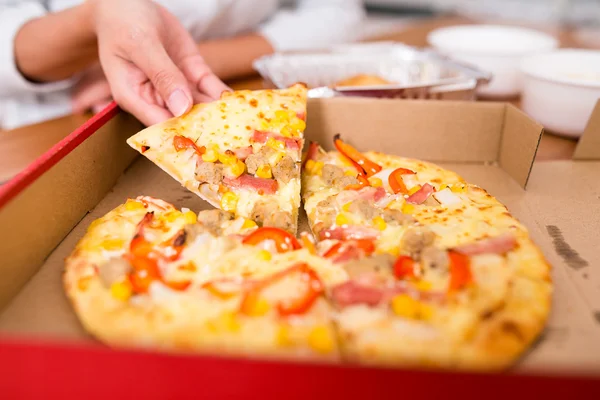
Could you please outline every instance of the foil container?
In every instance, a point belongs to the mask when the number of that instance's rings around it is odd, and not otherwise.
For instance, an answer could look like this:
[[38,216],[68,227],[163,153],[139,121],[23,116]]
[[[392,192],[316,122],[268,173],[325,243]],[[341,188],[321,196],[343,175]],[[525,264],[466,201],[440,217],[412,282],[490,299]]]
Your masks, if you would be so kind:
[[[377,42],[373,43],[341,46],[326,52],[285,54],[280,53],[260,58],[253,63],[254,67],[270,85],[278,88],[285,88],[297,82],[303,82],[309,86],[309,97],[359,96],[381,98],[399,98],[473,100],[478,86],[488,83],[491,78],[491,74],[468,65],[450,59],[431,50],[412,47],[392,42]],[[384,79],[391,84],[367,86],[336,86],[336,82],[361,74],[374,75]]]

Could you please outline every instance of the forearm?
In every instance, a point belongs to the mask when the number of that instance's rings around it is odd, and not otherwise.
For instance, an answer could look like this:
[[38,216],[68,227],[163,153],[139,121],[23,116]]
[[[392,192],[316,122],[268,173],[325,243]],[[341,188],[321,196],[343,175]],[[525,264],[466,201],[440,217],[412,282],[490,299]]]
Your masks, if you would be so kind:
[[14,51],[17,68],[29,80],[39,82],[50,82],[65,79],[82,70],[97,58],[97,44],[92,21],[92,12],[90,2],[86,1],[80,5],[60,12],[34,19],[24,24],[16,35],[14,43]]
[[243,77],[253,74],[252,62],[257,58],[273,53],[273,48],[269,42],[262,36],[258,34],[249,34],[247,35],[230,38],[208,41],[200,43],[198,47],[207,64],[220,79],[225,80]]

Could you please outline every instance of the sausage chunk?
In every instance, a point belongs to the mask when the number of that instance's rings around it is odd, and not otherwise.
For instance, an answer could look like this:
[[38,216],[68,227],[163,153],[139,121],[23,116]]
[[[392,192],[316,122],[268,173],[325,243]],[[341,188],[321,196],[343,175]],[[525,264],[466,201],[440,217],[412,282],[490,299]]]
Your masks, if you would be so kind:
[[332,196],[327,199],[321,201],[317,203],[316,210],[316,218],[322,222],[324,226],[328,227],[332,225],[337,214],[337,210],[335,204],[335,196]]
[[387,223],[396,222],[402,225],[405,224],[410,224],[416,221],[413,216],[409,214],[405,214],[399,210],[391,209],[384,209],[382,216]]
[[368,201],[364,199],[355,200],[350,204],[349,211],[365,219],[370,220],[374,218],[378,214],[378,210]]
[[323,167],[322,172],[322,177],[327,185],[331,186],[335,180],[344,176],[344,172],[343,169],[337,166],[329,164],[325,164]]
[[263,146],[257,153],[249,155],[245,160],[245,163],[249,174],[255,174],[258,168],[264,165],[269,164],[269,158],[277,151],[272,148],[268,146]]
[[357,184],[359,179],[355,178],[357,177],[344,175],[344,176],[334,179],[333,183],[334,187],[338,188],[342,190],[346,188],[347,186]]
[[110,259],[105,263],[99,267],[99,276],[104,286],[109,287],[114,283],[125,279],[130,272],[132,267],[128,261],[122,258],[116,257]]
[[383,280],[393,279],[393,264],[395,260],[394,255],[383,253],[359,259],[355,259],[348,262],[343,266],[351,279],[357,279],[361,280],[367,278],[375,278],[376,281]]
[[443,271],[447,271],[449,267],[449,259],[447,251],[433,246],[430,246],[423,249],[421,253],[421,261],[425,269],[435,269]]
[[202,225],[206,229],[212,233],[217,235],[221,234],[221,227],[224,222],[232,220],[235,217],[232,213],[216,209],[212,210],[203,211],[198,214],[198,223]]
[[258,201],[254,206],[251,213],[250,218],[259,224],[263,224],[263,223],[268,216],[278,212],[277,205],[263,201]]
[[297,173],[297,167],[294,161],[291,157],[286,155],[273,167],[272,171],[274,178],[284,183],[288,183],[292,178],[296,177]]
[[423,249],[433,244],[435,238],[435,234],[429,229],[425,227],[413,227],[408,229],[404,234],[401,240],[401,246],[404,250],[412,255],[414,259],[419,259],[420,254]]
[[277,211],[266,216],[263,222],[263,226],[270,227],[274,227],[282,229],[287,231],[291,231],[293,225],[293,221],[292,214],[288,212],[282,211]]
[[199,164],[196,168],[195,174],[196,180],[202,182],[206,182],[212,184],[217,184],[221,183],[224,177],[224,166],[221,164],[212,163],[208,162],[204,162]]

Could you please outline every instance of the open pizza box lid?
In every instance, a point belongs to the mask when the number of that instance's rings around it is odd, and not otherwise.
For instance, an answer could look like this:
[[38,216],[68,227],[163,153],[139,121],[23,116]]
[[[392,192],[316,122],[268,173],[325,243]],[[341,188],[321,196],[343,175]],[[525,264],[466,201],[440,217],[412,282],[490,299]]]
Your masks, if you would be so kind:
[[[543,127],[512,106],[502,103],[445,102],[336,98],[310,100],[306,138],[328,145],[337,132],[356,147],[432,161],[459,173],[468,181],[480,185],[506,205],[527,228],[553,268],[554,292],[553,307],[545,332],[512,371],[521,376],[461,374],[460,386],[452,373],[327,366],[243,360],[203,356],[181,356],[156,353],[106,349],[89,336],[80,325],[62,289],[61,276],[64,261],[92,221],[129,198],[147,194],[196,211],[210,207],[127,146],[125,140],[142,127],[113,104],[75,130],[0,189],[0,252],[2,256],[0,287],[0,361],[10,362],[13,378],[0,377],[19,394],[35,374],[46,390],[60,390],[63,384],[87,394],[92,386],[97,393],[109,393],[107,387],[136,394],[183,393],[194,388],[198,376],[204,376],[202,389],[209,397],[261,393],[261,397],[315,395],[346,393],[351,396],[391,396],[404,379],[403,395],[412,393],[421,397],[446,395],[453,387],[465,396],[464,385],[470,385],[470,393],[493,393],[492,387],[531,390],[531,394],[554,393],[568,387],[570,395],[599,388],[600,378],[600,272],[599,233],[600,219],[600,102],[571,161],[534,161]],[[135,382],[125,379],[131,369],[150,374]],[[90,371],[112,379],[92,380]],[[433,389],[430,380],[439,382]]]

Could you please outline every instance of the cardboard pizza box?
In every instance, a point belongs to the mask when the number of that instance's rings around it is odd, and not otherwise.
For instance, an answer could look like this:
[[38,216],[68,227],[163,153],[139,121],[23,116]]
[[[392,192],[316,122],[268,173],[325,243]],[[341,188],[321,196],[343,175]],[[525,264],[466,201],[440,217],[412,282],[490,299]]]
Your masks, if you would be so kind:
[[[143,127],[113,104],[57,144],[0,189],[0,347],[0,365],[10,359],[13,373],[31,374],[34,368],[48,387],[61,388],[51,377],[64,380],[64,375],[47,375],[47,369],[30,366],[39,363],[53,370],[65,367],[73,377],[83,374],[77,365],[105,374],[107,368],[135,368],[155,375],[157,368],[164,372],[161,383],[179,381],[175,370],[197,371],[212,377],[203,390],[215,396],[225,393],[218,383],[232,376],[244,383],[235,387],[225,383],[226,391],[262,390],[263,397],[279,393],[248,381],[249,375],[272,382],[275,373],[281,389],[294,387],[294,396],[338,388],[354,396],[365,392],[366,382],[385,398],[392,394],[400,381],[425,382],[433,378],[450,386],[418,393],[420,398],[443,394],[454,385],[464,394],[450,373],[279,363],[198,356],[189,357],[111,349],[101,346],[83,330],[63,292],[61,276],[65,260],[90,223],[128,198],[147,194],[196,211],[210,207],[124,143],[126,139]],[[600,239],[600,102],[595,111],[572,160],[534,162],[543,127],[511,105],[500,103],[446,102],[338,98],[309,100],[307,138],[330,147],[336,132],[360,149],[380,151],[432,161],[461,174],[468,181],[480,185],[506,205],[527,228],[553,267],[554,293],[552,310],[545,332],[512,371],[520,378],[461,374],[461,381],[490,392],[490,387],[506,388],[513,384],[535,390],[535,394],[550,393],[569,387],[571,397],[577,391],[599,388],[600,380]],[[159,383],[152,379],[132,383],[141,393],[157,394]],[[97,383],[85,377],[78,385],[81,390]],[[299,380],[295,373],[314,378],[314,383]],[[221,376],[218,368],[225,368],[229,376]],[[552,378],[531,377],[548,373]],[[114,388],[120,380],[109,382]],[[391,388],[384,392],[378,385]]]

